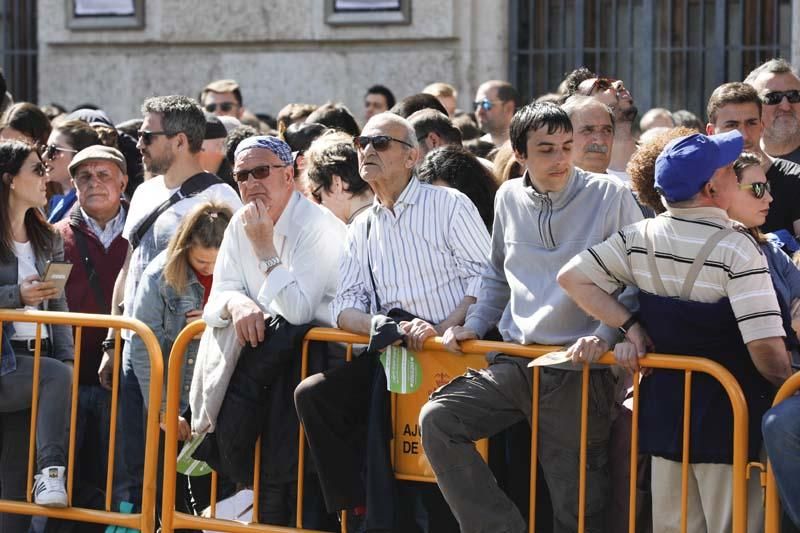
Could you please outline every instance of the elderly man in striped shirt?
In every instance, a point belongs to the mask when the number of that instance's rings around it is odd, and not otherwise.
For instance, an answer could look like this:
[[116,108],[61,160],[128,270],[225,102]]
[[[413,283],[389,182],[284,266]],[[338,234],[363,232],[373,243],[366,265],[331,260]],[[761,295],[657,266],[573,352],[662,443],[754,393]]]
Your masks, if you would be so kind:
[[[399,322],[409,349],[419,350],[425,340],[463,322],[468,306],[475,302],[489,250],[489,236],[476,208],[466,196],[456,190],[421,183],[412,175],[419,149],[414,129],[405,119],[390,113],[382,113],[372,117],[354,142],[358,152],[360,174],[376,194],[374,204],[349,225],[345,251],[341,260],[339,286],[331,308],[333,321],[342,329],[369,336],[373,324],[400,311],[409,318]],[[299,385],[295,393],[296,408],[307,433],[311,454],[315,461],[328,510],[354,509],[361,514],[365,501],[365,490],[362,478],[364,461],[366,417],[370,402],[372,378],[379,362],[375,353],[360,356],[352,363],[308,378]]]
[[[679,138],[667,145],[656,161],[655,183],[668,208],[665,214],[628,227],[572,259],[559,274],[559,283],[582,308],[607,324],[623,329],[629,342],[620,343],[615,351],[619,363],[633,371],[639,368],[639,359],[648,351],[702,356],[719,362],[731,372],[742,388],[750,410],[749,459],[758,460],[761,446],[760,423],[776,389],[791,373],[780,308],[763,253],[751,235],[737,229],[726,213],[738,185],[732,166],[744,147],[741,133],[734,131],[710,137],[698,134]],[[688,531],[724,531],[731,530],[733,420],[729,401],[719,382],[702,373],[693,378],[690,424]],[[680,532],[684,373],[658,369],[642,380],[640,406],[640,452],[653,455],[652,472],[653,520],[653,532]],[[749,485],[748,532],[761,531],[763,514],[758,476],[752,476]],[[639,286],[639,315],[621,306],[610,294],[621,286]]]

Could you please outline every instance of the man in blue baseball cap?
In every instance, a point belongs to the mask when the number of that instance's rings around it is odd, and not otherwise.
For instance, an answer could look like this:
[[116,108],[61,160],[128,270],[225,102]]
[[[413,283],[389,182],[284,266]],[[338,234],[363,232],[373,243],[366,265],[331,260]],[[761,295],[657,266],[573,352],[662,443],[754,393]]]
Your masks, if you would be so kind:
[[[749,460],[759,460],[761,447],[760,420],[771,403],[776,388],[791,374],[790,359],[785,345],[781,314],[765,259],[756,241],[728,218],[726,211],[738,184],[732,166],[744,146],[739,131],[711,136],[696,134],[675,139],[666,146],[656,161],[655,185],[667,209],[665,213],[627,227],[609,239],[574,257],[558,275],[561,286],[581,307],[606,324],[618,327],[627,340],[614,347],[618,363],[631,371],[640,369],[639,360],[648,352],[691,355],[709,358],[723,365],[736,377],[747,399],[749,412]],[[729,401],[720,384],[708,376],[697,376],[692,386],[688,523],[688,531],[731,531],[733,419]],[[640,453],[652,455],[652,498],[660,504],[653,507],[653,532],[680,531],[682,438],[683,434],[683,373],[658,369],[642,379],[640,402]],[[758,531],[762,524],[761,490],[756,475],[748,483],[748,531]],[[622,286],[639,287],[639,311],[633,314],[610,295]]]

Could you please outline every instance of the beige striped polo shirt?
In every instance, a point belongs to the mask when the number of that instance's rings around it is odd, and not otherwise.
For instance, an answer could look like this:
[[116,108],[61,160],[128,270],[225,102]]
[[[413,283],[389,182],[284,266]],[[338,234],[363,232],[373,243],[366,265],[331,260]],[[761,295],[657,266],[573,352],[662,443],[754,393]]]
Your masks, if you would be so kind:
[[[573,259],[582,272],[606,292],[611,293],[620,287],[633,285],[648,293],[678,298],[694,259],[711,236],[721,229],[735,227],[724,210],[712,207],[673,208],[649,221],[657,267],[666,294],[658,294],[647,256],[646,221],[627,226],[605,241],[590,248]],[[726,235],[713,249],[704,263],[689,296],[690,301],[711,303],[728,296],[745,343],[764,338],[785,336],[779,306],[769,272],[766,259],[756,241],[743,230]]]

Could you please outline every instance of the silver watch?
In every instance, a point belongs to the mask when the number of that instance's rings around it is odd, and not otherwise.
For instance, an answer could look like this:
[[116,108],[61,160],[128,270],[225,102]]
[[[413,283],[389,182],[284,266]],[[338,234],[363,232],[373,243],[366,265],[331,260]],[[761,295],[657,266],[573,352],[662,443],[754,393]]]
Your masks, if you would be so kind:
[[280,257],[275,256],[270,258],[259,260],[258,267],[261,272],[266,275],[276,266],[281,263]]

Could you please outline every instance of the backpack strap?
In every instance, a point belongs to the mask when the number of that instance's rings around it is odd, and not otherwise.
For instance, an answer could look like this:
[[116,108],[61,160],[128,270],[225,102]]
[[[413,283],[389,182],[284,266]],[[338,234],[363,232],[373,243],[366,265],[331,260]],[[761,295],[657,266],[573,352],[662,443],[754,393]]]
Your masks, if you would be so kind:
[[186,180],[181,186],[172,196],[161,204],[142,221],[131,234],[129,241],[132,249],[136,249],[146,234],[158,218],[163,213],[176,203],[186,198],[193,197],[213,185],[223,183],[221,179],[213,174],[204,172],[195,175]]

